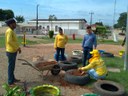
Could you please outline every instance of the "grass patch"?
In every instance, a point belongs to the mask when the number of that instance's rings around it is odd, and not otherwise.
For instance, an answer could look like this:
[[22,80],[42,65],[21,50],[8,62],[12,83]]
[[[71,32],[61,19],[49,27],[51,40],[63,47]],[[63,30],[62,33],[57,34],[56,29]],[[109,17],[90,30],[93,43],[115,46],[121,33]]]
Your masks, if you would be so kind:
[[103,59],[107,67],[121,68],[123,68],[124,61],[125,60],[120,57],[112,57],[114,58],[106,57],[101,58]]
[[[0,48],[6,47],[5,46],[5,36],[1,36],[0,39]],[[38,44],[38,43],[39,42],[35,41],[26,40],[28,46],[29,45]],[[24,39],[20,36],[18,36],[18,42],[21,47],[23,40]]]
[[[55,37],[51,38],[47,37],[38,37],[36,38],[41,39],[41,43],[47,44],[48,43],[54,43]],[[80,43],[81,44],[83,39],[81,38],[76,38],[74,41],[72,38],[68,38],[68,43]]]
[[[50,38],[47,36],[43,37],[45,36],[41,37],[36,36],[35,38],[36,38],[38,39],[33,41],[33,40],[27,40],[27,45],[37,44],[41,44],[42,43],[43,44],[54,43],[55,37],[51,38]],[[117,45],[121,45],[122,41],[120,40],[119,42],[115,42],[112,40],[111,40],[106,39],[102,41],[98,40],[97,41],[98,44],[110,44]],[[73,43],[71,44],[75,43],[79,43],[82,44],[83,38],[77,38],[74,40],[70,37],[68,41],[68,43]],[[0,37],[0,48],[4,47],[5,45],[5,36],[4,35],[6,34],[1,34]],[[21,42],[23,42],[22,36],[18,36],[18,41],[21,46]],[[32,38],[34,39],[34,37]]]
[[110,40],[106,39],[102,41],[100,40],[97,41],[98,44],[110,44],[117,45],[121,45],[123,41],[121,40],[117,41],[119,42],[114,42],[113,40]]
[[[122,40],[121,40],[117,42],[115,42],[112,40],[104,39],[106,40],[100,41],[98,38],[97,43],[100,44],[107,44],[120,45],[122,44]],[[42,42],[40,42],[46,44],[49,43],[54,43],[55,37],[51,38],[50,39],[47,35],[46,37],[37,37],[38,39],[42,39]],[[80,43],[81,44],[83,40],[83,38],[76,38],[74,41],[71,36],[69,39],[68,37],[68,43]]]

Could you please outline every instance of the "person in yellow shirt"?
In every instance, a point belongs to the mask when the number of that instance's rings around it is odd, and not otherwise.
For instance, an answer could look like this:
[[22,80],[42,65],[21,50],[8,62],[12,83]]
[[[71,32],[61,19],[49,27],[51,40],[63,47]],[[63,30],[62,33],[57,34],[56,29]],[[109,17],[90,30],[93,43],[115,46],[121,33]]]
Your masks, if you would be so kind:
[[16,27],[16,20],[14,18],[10,18],[12,19],[8,19],[8,20],[4,22],[7,24],[8,28],[6,31],[5,36],[5,42],[6,50],[6,54],[8,58],[8,84],[10,85],[14,85],[14,83],[19,81],[21,80],[16,79],[14,73],[15,68],[15,64],[16,60],[17,52],[21,53],[21,50],[18,43],[16,35],[14,31],[14,30]]
[[[63,33],[63,30],[60,26],[59,28],[59,34],[56,35],[54,42],[54,47],[56,51],[56,60],[58,63],[59,59],[59,57],[60,55],[63,62],[65,59],[65,54],[64,56],[65,52],[65,45],[66,45],[68,41],[68,37]],[[61,56],[60,54],[61,51]]]
[[87,71],[91,78],[92,76],[92,78],[97,80],[100,79],[104,79],[106,77],[107,73],[107,69],[104,63],[104,62],[100,56],[100,54],[98,50],[95,49],[89,53],[92,54],[92,58],[89,59],[89,64],[87,66],[79,68],[77,69],[83,73],[85,71],[86,72]]

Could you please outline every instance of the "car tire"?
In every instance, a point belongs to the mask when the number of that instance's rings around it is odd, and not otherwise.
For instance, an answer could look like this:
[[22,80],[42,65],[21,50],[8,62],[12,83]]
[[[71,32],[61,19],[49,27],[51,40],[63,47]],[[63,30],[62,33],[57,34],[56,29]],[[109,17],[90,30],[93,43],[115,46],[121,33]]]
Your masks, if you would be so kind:
[[80,76],[76,76],[71,74],[71,72],[75,70],[76,69],[70,69],[72,70],[68,70],[65,75],[64,78],[64,80],[70,83],[81,85],[84,85],[88,83],[90,79],[90,78],[89,74],[87,74]]
[[114,57],[114,55],[112,53],[104,52],[100,55],[103,57]]
[[73,56],[69,58],[69,61],[74,62],[78,64],[82,63],[82,57],[74,56]]
[[77,69],[78,67],[77,68],[77,63],[72,62],[68,61],[63,61],[59,63],[58,63],[62,70],[66,71],[72,69]]
[[52,69],[51,70],[51,74],[55,76],[59,74],[61,69],[60,70],[60,66],[58,65],[54,65]]
[[95,84],[94,82],[94,88],[93,86],[94,92],[94,93],[98,94],[102,96],[125,96],[125,94],[124,87],[121,85],[113,81],[103,80],[99,81],[98,80]]

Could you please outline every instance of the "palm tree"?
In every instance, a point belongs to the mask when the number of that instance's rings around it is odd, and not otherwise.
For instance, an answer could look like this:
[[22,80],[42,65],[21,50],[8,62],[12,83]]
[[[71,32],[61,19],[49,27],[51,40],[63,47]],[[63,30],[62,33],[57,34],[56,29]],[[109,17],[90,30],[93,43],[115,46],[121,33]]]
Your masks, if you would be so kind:
[[51,24],[51,30],[53,30],[53,25],[52,21],[58,20],[56,19],[58,18],[54,15],[49,15],[49,20]]

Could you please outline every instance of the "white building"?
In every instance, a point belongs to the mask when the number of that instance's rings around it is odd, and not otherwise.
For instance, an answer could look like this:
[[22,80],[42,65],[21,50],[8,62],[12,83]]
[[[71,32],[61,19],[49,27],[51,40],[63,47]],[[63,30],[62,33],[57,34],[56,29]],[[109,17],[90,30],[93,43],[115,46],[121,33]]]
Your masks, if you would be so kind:
[[58,32],[58,27],[60,27],[64,30],[65,34],[70,34],[68,35],[75,34],[85,34],[85,32],[86,20],[84,19],[58,19],[53,21],[49,21],[49,19],[38,19],[38,21],[35,19],[28,21],[28,23],[26,24],[19,24],[22,29],[24,29],[26,31],[31,31],[36,30],[37,23],[38,23],[38,27],[39,33],[37,34],[44,34],[48,33],[49,30],[53,30],[55,34],[56,33]]

